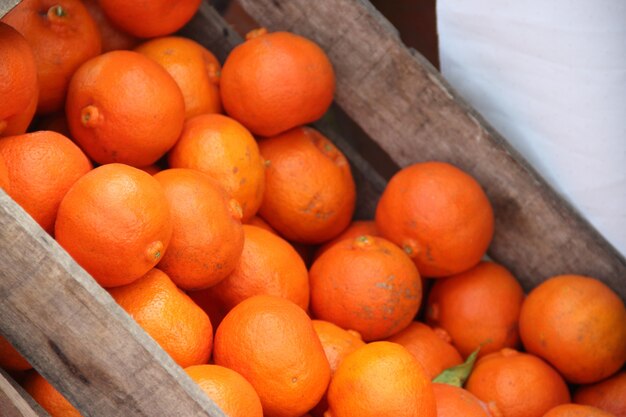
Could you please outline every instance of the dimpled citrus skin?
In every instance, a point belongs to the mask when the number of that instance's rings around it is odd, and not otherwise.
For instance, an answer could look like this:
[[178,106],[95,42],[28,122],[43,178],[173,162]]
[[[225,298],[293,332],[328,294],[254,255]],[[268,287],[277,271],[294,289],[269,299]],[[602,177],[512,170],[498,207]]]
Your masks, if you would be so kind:
[[520,334],[526,350],[541,357],[553,365],[569,383],[593,383],[608,377],[618,371],[626,361],[626,307],[618,295],[602,282],[594,278],[577,275],[560,275],[544,281],[530,292],[523,303],[519,320]]
[[204,173],[190,169],[174,168],[159,172],[153,176],[162,186],[172,214],[173,232],[170,245],[159,265],[162,270],[167,273],[178,286],[186,290],[202,289],[216,284],[230,274],[237,265],[243,249],[244,237],[241,221],[241,209],[238,203],[227,194],[220,186]]
[[170,36],[150,40],[136,47],[135,51],[145,55],[159,64],[173,77],[183,94],[186,109],[185,113],[186,119],[205,113],[221,113],[221,101],[219,91],[219,76],[221,68],[219,61],[211,52],[198,43],[188,38]]
[[63,198],[72,185],[92,168],[91,163],[81,150],[68,138],[55,132],[47,131],[39,131],[16,136],[7,137],[0,139],[0,154],[6,162],[11,187],[9,194],[39,225],[49,233],[53,232],[58,209]]
[[263,417],[263,412],[261,402],[258,395],[251,384],[242,376],[233,370],[217,365],[198,365],[185,368],[185,371],[215,403],[228,417]]
[[486,403],[493,402],[505,417],[542,417],[547,411],[556,406],[570,402],[570,396],[567,385],[558,372],[540,358],[508,348],[505,348],[498,352],[490,353],[477,361],[471,374],[465,385],[467,390]]
[[342,241],[330,248],[315,261],[310,270],[311,310],[316,318],[330,321],[346,329],[353,329],[360,333],[365,341],[379,340],[390,336],[408,326],[418,311],[422,298],[422,288],[419,274],[410,258],[397,246],[385,239],[369,236],[362,236],[355,239]]
[[101,164],[117,162],[139,167],[147,166],[157,161],[174,145],[182,130],[184,121],[185,107],[182,93],[173,78],[159,64],[136,52],[128,51],[113,51],[98,56],[84,63],[75,73],[69,85],[66,106],[66,113],[69,127],[74,139],[90,158]]
[[503,417],[493,402],[488,405],[480,400],[470,392],[460,387],[441,383],[432,383],[437,405],[437,417]]
[[438,328],[434,329],[421,322],[413,321],[408,327],[385,340],[400,344],[406,348],[420,362],[429,378],[433,379],[446,369],[460,364],[464,361],[455,347],[451,345],[451,339],[445,330]]
[[242,221],[245,222],[257,213],[264,195],[265,185],[265,162],[259,151],[257,143],[248,130],[235,120],[229,117],[218,114],[205,114],[190,119],[186,122],[180,137],[176,144],[169,153],[168,162],[172,168],[189,168],[202,171],[214,179],[234,198],[240,203],[243,213]]
[[613,413],[607,412],[595,407],[583,405],[575,404],[563,404],[555,407],[546,413],[543,417],[616,417]]
[[341,232],[338,236],[326,242],[317,249],[314,255],[315,260],[317,258],[330,247],[342,240],[355,238],[363,235],[380,236],[376,228],[375,221],[371,220],[355,220],[350,223],[348,227]]
[[207,363],[211,353],[213,329],[209,317],[187,295],[177,288],[168,276],[159,269],[154,268],[142,277],[127,285],[109,289],[110,294],[116,301],[181,367],[185,367]]
[[97,25],[102,35],[102,51],[103,53],[115,50],[129,50],[136,46],[141,40],[123,31],[111,23],[100,6],[98,0],[82,0],[85,6]]
[[584,385],[579,386],[575,391],[573,397],[573,402],[578,404],[589,405],[599,408],[612,413],[619,417],[626,417],[626,369],[606,379],[594,384]]
[[343,231],[350,223],[355,208],[356,194],[355,185],[347,159],[328,139],[314,129],[306,127],[298,127],[280,135],[264,139],[259,142],[259,148],[262,156],[267,160],[265,195],[258,214],[284,237],[291,241],[310,244],[321,243],[333,238]]
[[4,97],[0,104],[0,137],[21,134],[25,132],[34,115],[39,92],[38,85],[37,71],[34,54],[26,39],[16,30],[7,24],[0,22],[0,97]]
[[172,233],[172,219],[163,188],[152,176],[138,169],[122,164],[107,164],[94,169],[79,179],[67,193],[60,204],[55,225],[55,237],[59,244],[104,287],[110,287],[128,284],[146,273],[160,261],[169,243]]
[[486,252],[494,232],[494,215],[490,202],[478,182],[472,177],[453,165],[442,162],[425,162],[413,164],[402,169],[392,177],[380,198],[376,211],[375,219],[380,235],[387,238],[401,247],[412,257],[422,275],[426,277],[439,277],[452,275],[469,269],[478,263]]
[[324,417],[437,417],[435,399],[431,383],[416,359],[404,348],[397,344],[383,341],[370,343],[354,351],[345,358],[335,373],[329,387],[328,394],[329,409]]
[[10,181],[9,176],[8,169],[1,154],[0,155],[0,188],[4,190],[6,193],[10,193]]
[[218,328],[215,337],[213,358],[216,364],[235,370],[243,376],[253,385],[261,400],[265,417],[300,417],[314,406],[324,394],[330,379],[330,367],[319,339],[308,316],[300,307],[289,301],[278,297],[263,295],[259,295],[244,300],[228,313]]
[[265,33],[263,29],[249,33],[247,41],[233,49],[224,63],[220,83],[222,102],[227,113],[239,121],[255,134],[263,136],[273,136],[297,126],[312,122],[320,118],[331,104],[335,89],[335,78],[332,65],[323,50],[313,42],[300,36],[286,32]]
[[81,64],[101,53],[101,37],[98,27],[80,0],[23,0],[16,7],[3,17],[2,21],[16,28],[26,39],[32,48],[35,58],[39,83],[39,96],[37,102],[37,114],[43,114],[62,110],[71,76]]

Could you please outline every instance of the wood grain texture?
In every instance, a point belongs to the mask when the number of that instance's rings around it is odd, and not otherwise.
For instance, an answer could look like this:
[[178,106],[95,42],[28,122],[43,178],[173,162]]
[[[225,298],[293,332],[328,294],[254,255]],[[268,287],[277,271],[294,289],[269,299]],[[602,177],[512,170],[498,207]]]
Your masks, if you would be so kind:
[[6,14],[21,1],[19,0],[0,0],[0,18],[4,16]]
[[[324,117],[312,125],[330,139],[344,154],[350,162],[357,189],[357,208],[354,217],[358,219],[373,219],[377,201],[386,184],[385,180],[372,164],[367,161],[355,147],[354,138],[346,135],[339,123],[345,123],[346,118],[340,109],[331,107]],[[204,2],[198,13],[179,33],[198,42],[215,54],[222,63],[233,48],[243,42],[243,38],[222,18],[216,10]],[[358,135],[359,132],[350,131],[350,135]]]
[[0,318],[0,331],[37,370],[75,405],[85,417],[143,416],[226,417],[184,372],[115,302],[71,257],[12,200],[0,189]]
[[50,417],[48,413],[39,406],[4,370],[0,369],[0,417]]
[[450,162],[473,175],[484,187],[496,211],[496,233],[489,252],[491,257],[509,267],[528,290],[552,275],[567,273],[585,274],[601,279],[626,298],[626,261],[610,244],[538,175],[508,143],[462,100],[423,57],[403,45],[393,27],[365,0],[239,0],[244,9],[262,25],[272,30],[288,30],[313,39],[325,49],[334,64],[337,75],[336,101],[347,114],[401,166],[428,160],[438,160]]

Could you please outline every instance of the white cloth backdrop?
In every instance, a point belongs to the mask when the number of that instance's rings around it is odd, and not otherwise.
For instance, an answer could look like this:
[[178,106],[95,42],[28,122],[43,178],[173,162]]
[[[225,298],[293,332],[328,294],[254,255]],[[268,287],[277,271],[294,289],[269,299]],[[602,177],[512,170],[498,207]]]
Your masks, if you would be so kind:
[[548,182],[580,211],[622,254],[626,254],[626,0],[438,0],[437,10],[441,69],[444,76],[542,175]]

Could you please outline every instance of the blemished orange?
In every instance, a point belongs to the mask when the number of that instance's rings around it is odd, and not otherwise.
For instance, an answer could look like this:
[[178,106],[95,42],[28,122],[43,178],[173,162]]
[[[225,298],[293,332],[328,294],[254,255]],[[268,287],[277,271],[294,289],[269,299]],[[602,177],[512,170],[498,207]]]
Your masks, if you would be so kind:
[[220,87],[223,106],[228,114],[239,121],[257,136],[273,136],[295,127],[316,121],[324,114],[332,102],[335,89],[335,77],[332,65],[325,53],[317,44],[301,36],[287,32],[266,33],[265,29],[259,29],[249,33],[245,42],[234,48],[228,56],[223,66]]
[[221,100],[219,90],[219,81],[221,66],[216,57],[208,50],[198,43],[188,38],[170,36],[150,40],[136,47],[136,51],[160,64],[174,79],[181,90],[184,98],[186,119],[205,113],[221,113]]
[[0,154],[3,158],[7,166],[11,187],[9,194],[39,225],[49,233],[53,232],[58,209],[63,198],[73,184],[80,178],[92,169],[92,165],[81,149],[65,136],[52,131],[40,131],[21,135],[0,138]]
[[150,38],[172,34],[183,27],[193,16],[201,5],[201,0],[181,0],[173,2],[168,0],[152,0],[148,2],[130,2],[123,0],[98,0],[101,7],[112,23],[131,35],[142,38]]
[[172,218],[163,188],[152,176],[136,168],[121,164],[107,164],[94,169],[79,179],[66,194],[60,204],[55,225],[55,237],[59,244],[89,273],[104,287],[112,287],[128,284],[144,275],[160,261],[168,246],[172,233]]
[[[312,320],[314,328],[319,338],[330,365],[331,374],[331,378],[345,357],[352,352],[365,345],[359,333],[353,330],[345,330],[330,322],[322,320]],[[328,404],[326,394],[320,401],[310,412],[313,417],[323,417],[324,412],[328,409]]]
[[26,130],[34,115],[39,92],[36,63],[32,49],[24,37],[16,30],[7,24],[0,22],[0,97],[4,97],[0,104],[0,137],[23,134]]
[[86,62],[76,71],[69,85],[66,106],[66,113],[69,127],[74,139],[90,158],[101,164],[117,162],[139,167],[150,165],[163,156],[174,144],[182,131],[185,111],[182,93],[173,78],[160,65],[139,53],[131,51],[113,51],[101,55]]
[[22,371],[27,370],[32,368],[29,362],[10,344],[6,338],[0,335],[0,368],[11,371]]
[[400,344],[406,348],[418,361],[422,366],[428,377],[432,380],[443,371],[451,367],[461,364],[463,359],[455,347],[451,343],[451,339],[445,330],[438,328],[432,328],[421,322],[413,321],[403,330],[386,339],[388,341]]
[[162,171],[153,176],[164,188],[166,200],[172,213],[173,233],[169,248],[159,264],[159,268],[166,272],[179,287],[186,290],[193,290],[206,288],[216,284],[225,278],[236,268],[244,246],[244,235],[241,222],[241,207],[217,183],[204,173],[191,169],[175,168]]
[[214,179],[234,198],[240,203],[243,213],[242,221],[246,221],[256,214],[262,202],[265,186],[265,166],[256,141],[247,129],[234,119],[220,114],[205,114],[187,120],[180,137],[168,156],[169,165],[173,168],[188,168],[202,171]]
[[523,353],[509,348],[505,348],[500,351],[492,353],[481,358],[477,361],[466,383],[465,388],[486,403],[494,402],[505,417],[541,417],[553,407],[570,402],[570,395],[566,383],[556,370],[541,359],[531,354]]
[[155,267],[142,277],[127,285],[108,289],[114,299],[172,358],[181,367],[206,364],[210,357],[213,339],[213,329],[209,318],[204,311],[200,308],[183,292],[178,288],[166,274]]
[[607,412],[595,407],[585,405],[573,404],[564,404],[555,407],[542,416],[545,417],[616,417],[613,413]]
[[453,165],[443,162],[424,162],[414,164],[404,168],[394,175],[383,192],[377,206],[375,219],[380,235],[389,239],[404,249],[414,260],[421,274],[426,277],[439,277],[452,275],[468,270],[479,262],[485,253],[491,241],[494,230],[494,216],[492,207],[480,184],[471,176]]
[[464,388],[451,385],[439,383],[432,384],[437,406],[437,417],[503,417],[495,403],[486,404]]
[[80,0],[23,0],[16,7],[3,17],[2,21],[16,28],[26,39],[32,48],[36,62],[39,87],[39,94],[37,104],[37,113],[42,114],[54,112],[63,108],[70,79],[78,67],[87,60],[101,53],[101,37],[98,27],[83,4]]
[[414,357],[404,347],[392,342],[381,341],[370,343],[359,348],[344,358],[332,379],[328,391],[329,408],[323,417],[436,417],[435,397],[430,380]]
[[409,257],[397,246],[385,239],[366,235],[354,239],[342,241],[330,248],[314,261],[309,273],[311,297],[311,311],[316,318],[333,322],[342,328],[357,330],[365,341],[380,340],[400,331],[408,326],[416,315],[422,300],[422,285],[417,269]]
[[115,50],[130,50],[140,43],[141,40],[123,31],[117,27],[107,18],[99,4],[98,0],[82,0],[85,6],[96,23],[101,33],[102,45],[102,51],[103,53]]
[[39,373],[33,373],[26,378],[23,387],[37,403],[49,413],[50,417],[82,417],[78,410],[55,388],[44,378]]
[[579,404],[593,406],[612,413],[617,417],[626,417],[626,371],[622,371],[610,377],[594,384],[582,385],[576,388],[573,395],[573,402]]
[[280,237],[268,231],[255,226],[243,225],[244,239],[243,250],[235,268],[228,276],[215,285],[203,290],[211,293],[211,297],[221,310],[224,315],[242,301],[255,295],[264,294],[282,297],[293,302],[306,311],[309,304],[309,282],[307,268],[297,252],[289,243]]
[[299,306],[288,300],[278,297],[266,295],[257,295],[243,301],[228,313],[218,328],[215,337],[213,357],[216,364],[235,370],[251,383],[260,397],[265,417],[299,417],[310,410],[320,400],[328,385],[330,378],[330,367],[319,339],[308,316]]
[[506,268],[496,263],[483,261],[470,270],[453,276],[436,280],[430,291],[426,307],[426,323],[445,329],[450,336],[454,345],[464,358],[472,352],[480,346],[479,357],[506,347],[518,347],[520,342],[518,324],[524,293],[520,283]]
[[263,139],[259,143],[261,155],[267,160],[265,194],[259,212],[260,216],[284,237],[291,241],[310,244],[322,243],[335,237],[347,227],[351,220],[355,208],[356,190],[349,163],[340,150],[335,147],[333,143],[316,130],[306,127],[298,127],[275,137]]
[[602,282],[594,278],[577,275],[560,275],[548,279],[537,286],[529,293],[522,306],[519,322],[521,339],[527,351],[543,358],[554,366],[569,383],[593,383],[608,377],[618,371],[626,361],[626,309],[623,302],[617,294]]
[[326,242],[317,249],[314,255],[315,260],[318,257],[330,247],[341,240],[352,239],[364,235],[379,236],[379,234],[374,220],[355,220],[350,223],[347,228],[334,238]]
[[10,193],[10,182],[8,168],[1,154],[0,155],[0,188],[4,190],[6,193]]
[[199,385],[201,389],[205,392],[226,415],[230,417],[263,417],[263,411],[260,399],[253,386],[242,376],[233,370],[217,365],[198,365],[185,368],[187,375]]

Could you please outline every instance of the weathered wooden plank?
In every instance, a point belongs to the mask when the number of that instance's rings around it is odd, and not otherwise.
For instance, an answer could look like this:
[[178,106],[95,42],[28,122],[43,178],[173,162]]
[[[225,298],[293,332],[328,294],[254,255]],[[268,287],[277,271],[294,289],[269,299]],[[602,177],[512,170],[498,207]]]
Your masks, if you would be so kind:
[[[385,186],[386,182],[374,166],[365,159],[354,146],[354,138],[347,136],[339,123],[346,123],[346,118],[340,109],[333,107],[327,113],[323,119],[313,125],[336,144],[339,149],[344,153],[350,162],[357,187],[357,207],[354,218],[363,219],[369,219],[373,218],[377,201]],[[219,14],[216,10],[204,2],[198,13],[179,33],[200,43],[216,55],[222,63],[230,51],[244,40]],[[365,134],[352,130],[349,135]]]
[[0,416],[5,417],[50,417],[48,413],[44,410],[16,383],[12,379],[4,370],[0,369]]
[[393,27],[365,0],[239,0],[244,9],[260,23],[272,30],[289,30],[313,39],[327,51],[334,65],[337,75],[336,103],[401,166],[428,160],[440,160],[450,162],[471,173],[484,187],[494,206],[496,214],[496,233],[489,252],[494,259],[508,266],[528,289],[554,274],[575,273],[591,275],[606,282],[626,300],[626,261],[610,244],[538,175],[508,143],[456,94],[435,69],[421,56],[403,45]]
[[19,0],[0,0],[0,18],[6,14],[21,1]]
[[0,331],[40,373],[58,389],[87,417],[142,416],[225,417],[215,405],[184,372],[115,302],[83,269],[12,200],[0,189],[0,318]]

